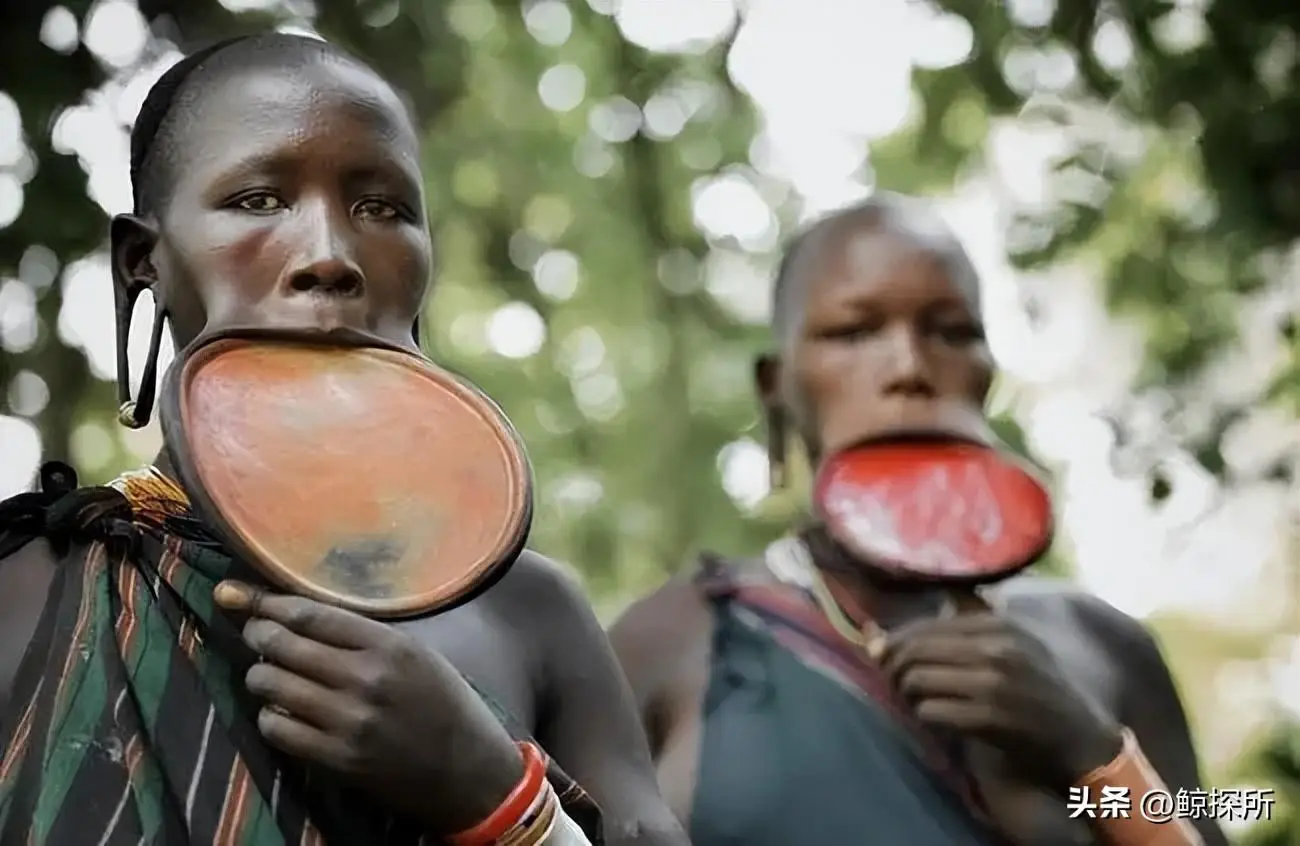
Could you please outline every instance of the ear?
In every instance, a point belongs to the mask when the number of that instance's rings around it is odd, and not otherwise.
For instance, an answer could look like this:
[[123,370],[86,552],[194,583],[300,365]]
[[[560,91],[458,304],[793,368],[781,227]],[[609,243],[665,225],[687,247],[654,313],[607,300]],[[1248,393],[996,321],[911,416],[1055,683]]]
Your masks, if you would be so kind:
[[769,410],[780,406],[779,389],[782,363],[778,357],[770,354],[762,354],[755,359],[754,366],[754,381],[757,394],[764,408]]
[[159,279],[150,257],[158,239],[157,230],[135,216],[119,215],[112,220],[110,228],[111,268],[114,284],[118,400],[119,404],[119,421],[128,428],[138,429],[147,424],[153,408],[157,380],[158,358],[165,319],[165,313],[155,295],[154,306],[155,312],[147,361],[142,376],[139,396],[132,400],[128,361],[129,336],[134,309],[140,295],[146,290],[153,289]]
[[974,391],[976,400],[981,407],[987,408],[988,400],[998,379],[998,371],[989,351],[985,345],[983,354],[978,363],[979,370],[975,377]]
[[773,490],[785,487],[787,474],[787,459],[788,434],[785,415],[779,399],[779,390],[781,371],[781,361],[775,356],[766,353],[755,360],[754,375],[756,390],[762,406],[765,420],[770,481]]
[[135,294],[156,284],[158,277],[151,256],[159,238],[156,226],[134,215],[118,215],[113,218],[110,228],[111,270],[115,286],[125,293]]

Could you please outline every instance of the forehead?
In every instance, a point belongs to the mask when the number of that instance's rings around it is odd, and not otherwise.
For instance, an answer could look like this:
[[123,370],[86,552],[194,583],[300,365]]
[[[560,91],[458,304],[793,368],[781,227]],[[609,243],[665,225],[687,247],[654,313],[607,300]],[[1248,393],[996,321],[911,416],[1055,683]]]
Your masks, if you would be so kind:
[[920,305],[949,301],[978,309],[978,280],[956,241],[945,231],[930,227],[891,225],[888,221],[860,222],[831,228],[809,244],[802,267],[796,269],[801,278],[806,307],[834,306],[846,301],[867,298],[881,302]]
[[322,58],[295,66],[252,68],[228,72],[206,84],[182,130],[182,173],[198,181],[208,180],[247,161],[276,159],[281,164],[333,163],[393,167],[418,182],[418,139],[404,108],[393,89],[368,70],[343,61]]

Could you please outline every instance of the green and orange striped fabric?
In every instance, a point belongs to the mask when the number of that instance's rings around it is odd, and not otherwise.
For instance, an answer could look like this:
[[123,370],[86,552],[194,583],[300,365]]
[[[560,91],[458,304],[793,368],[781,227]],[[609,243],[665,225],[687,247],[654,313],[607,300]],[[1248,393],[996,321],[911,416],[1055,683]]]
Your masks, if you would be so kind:
[[[291,846],[437,843],[326,772],[280,754],[261,742],[254,720],[259,707],[239,681],[255,657],[243,644],[234,625],[213,610],[212,590],[224,577],[248,577],[188,513],[180,489],[153,471],[126,476],[111,488],[82,488],[57,497],[32,493],[0,505],[0,560],[38,533],[47,536],[62,555],[54,586],[18,675],[7,710],[0,718],[0,846],[199,846]],[[599,813],[583,791],[556,767],[550,774],[569,814],[599,844]],[[525,735],[488,699],[514,735]]]

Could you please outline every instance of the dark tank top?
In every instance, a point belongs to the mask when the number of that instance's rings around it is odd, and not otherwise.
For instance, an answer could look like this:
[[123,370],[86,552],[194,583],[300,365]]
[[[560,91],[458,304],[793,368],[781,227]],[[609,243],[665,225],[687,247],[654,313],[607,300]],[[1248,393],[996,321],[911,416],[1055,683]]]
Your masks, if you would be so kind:
[[[705,695],[699,770],[690,821],[693,846],[998,846],[1000,841],[984,823],[964,777],[940,748],[927,740],[894,706],[883,678],[857,648],[838,635],[790,568],[802,566],[788,539],[770,548],[765,562],[744,566],[709,558],[700,582],[713,610],[715,624],[709,684]],[[755,580],[754,566],[769,570]]]

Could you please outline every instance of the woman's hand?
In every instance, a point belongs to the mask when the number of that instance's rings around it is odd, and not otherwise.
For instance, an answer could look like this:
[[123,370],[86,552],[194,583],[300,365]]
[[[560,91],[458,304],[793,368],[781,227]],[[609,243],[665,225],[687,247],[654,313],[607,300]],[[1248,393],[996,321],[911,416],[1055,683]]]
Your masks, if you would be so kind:
[[515,786],[524,772],[521,756],[507,733],[481,699],[447,661],[390,626],[335,607],[299,597],[271,594],[238,582],[222,582],[213,593],[219,607],[249,616],[243,630],[244,641],[265,660],[247,671],[246,687],[267,703],[258,716],[258,728],[269,743],[290,755],[316,762],[350,777],[388,806],[443,834],[467,829],[488,816]]
[[1006,753],[1009,762],[1044,778],[1048,787],[1062,792],[1091,770],[1108,763],[1119,753],[1122,743],[1119,725],[1066,680],[1045,648],[1031,636],[1003,618],[985,610],[914,623],[891,635],[881,656],[882,665],[921,722],[987,743]]

